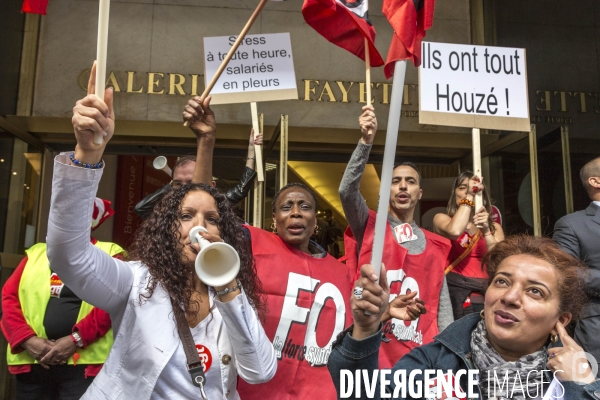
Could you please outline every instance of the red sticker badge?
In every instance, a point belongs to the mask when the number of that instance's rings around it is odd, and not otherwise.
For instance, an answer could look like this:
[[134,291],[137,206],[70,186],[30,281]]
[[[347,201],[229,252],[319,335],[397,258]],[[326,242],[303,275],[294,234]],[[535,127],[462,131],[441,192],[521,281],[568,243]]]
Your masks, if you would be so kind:
[[394,232],[397,240],[399,243],[403,243],[409,241],[417,240],[418,238],[413,232],[412,226],[408,223],[404,223],[404,224],[399,225],[394,228]]
[[56,273],[52,272],[50,279],[50,293],[51,297],[60,298],[60,295],[62,290],[64,286],[64,284],[61,280]]
[[212,356],[209,350],[206,346],[200,344],[196,344],[196,348],[197,348],[200,361],[202,361],[204,366],[204,372],[206,373],[209,369],[211,367],[212,361]]

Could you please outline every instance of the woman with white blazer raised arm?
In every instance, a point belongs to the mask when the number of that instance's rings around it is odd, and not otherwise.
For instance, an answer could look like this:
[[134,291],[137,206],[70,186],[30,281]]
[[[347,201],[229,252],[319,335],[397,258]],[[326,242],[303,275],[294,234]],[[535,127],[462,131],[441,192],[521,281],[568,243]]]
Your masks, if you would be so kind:
[[[185,398],[237,399],[237,376],[250,383],[263,383],[273,378],[277,365],[274,350],[258,320],[264,313],[261,291],[251,252],[227,199],[209,184],[212,175],[194,177],[193,182],[172,190],[157,205],[152,215],[138,229],[128,262],[114,259],[89,243],[90,222],[94,199],[104,166],[101,156],[115,129],[112,89],[107,89],[104,102],[94,95],[95,67],[91,71],[87,96],[76,104],[72,121],[77,141],[75,152],[61,154],[55,159],[51,206],[47,241],[50,264],[65,283],[82,299],[108,312],[112,319],[115,341],[105,365],[85,394],[83,399],[162,399]],[[194,226],[203,226],[208,231],[199,234],[210,242],[225,241],[239,253],[240,269],[236,278],[221,286],[210,287],[199,279],[193,267],[200,247],[189,235]],[[198,143],[198,161],[212,164],[212,157],[202,157],[212,152],[215,139],[215,123],[209,96],[199,108],[194,130]],[[94,133],[103,135],[103,144],[94,144]]]

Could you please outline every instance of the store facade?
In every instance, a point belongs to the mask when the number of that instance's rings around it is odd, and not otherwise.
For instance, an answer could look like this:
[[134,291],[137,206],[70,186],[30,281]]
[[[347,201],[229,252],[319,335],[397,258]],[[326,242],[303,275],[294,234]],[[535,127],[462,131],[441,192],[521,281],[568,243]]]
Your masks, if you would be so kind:
[[[483,174],[502,217],[506,233],[550,234],[555,221],[565,214],[585,207],[588,201],[577,176],[581,165],[600,154],[600,60],[596,49],[600,41],[600,5],[592,0],[581,1],[575,9],[564,2],[547,6],[544,1],[437,0],[434,27],[426,34],[429,41],[482,44],[526,48],[532,132],[482,131]],[[204,89],[202,37],[236,35],[251,13],[257,1],[112,0],[108,49],[108,83],[115,88],[116,134],[107,149],[106,167],[98,195],[112,201],[118,214],[97,231],[98,238],[127,244],[139,221],[131,209],[138,200],[170,180],[167,175],[152,168],[152,160],[158,155],[168,156],[172,167],[177,156],[194,153],[195,138],[181,123],[181,113],[187,100]],[[10,0],[3,2],[0,49],[6,60],[0,67],[0,250],[4,267],[14,268],[29,245],[45,239],[49,206],[53,155],[74,148],[71,120],[73,103],[85,95],[85,87],[96,49],[97,1],[52,0],[45,17],[19,14],[20,1]],[[269,2],[249,33],[253,34],[290,32],[299,99],[260,103],[267,154],[264,193],[256,190],[242,207],[247,220],[266,227],[270,225],[270,199],[282,183],[282,167],[287,174],[287,181],[303,181],[317,192],[322,211],[331,208],[334,219],[343,227],[346,221],[336,192],[346,164],[360,137],[356,121],[366,100],[364,62],[326,41],[303,21],[300,0],[280,2]],[[469,129],[418,124],[418,70],[411,65],[407,70],[396,157],[416,162],[422,169],[424,194],[417,221],[429,228],[434,214],[445,209],[454,179],[462,169],[470,169],[471,139]],[[222,190],[236,183],[242,171],[251,123],[249,104],[215,105],[218,126],[214,173]],[[380,126],[360,190],[372,209],[376,205],[392,81],[384,79],[382,67],[372,70],[372,95]],[[384,57],[393,31],[381,13],[381,0],[370,2],[370,18],[378,32],[376,44]],[[287,163],[280,163],[280,148],[287,149]],[[287,145],[281,145],[281,131],[288,134]]]
[[[558,18],[559,6],[546,12],[547,23],[531,24],[530,16],[542,2],[458,1],[437,3],[434,28],[428,32],[427,40],[455,43],[468,43],[527,48],[531,122],[535,125],[535,137],[529,132],[484,131],[482,141],[484,175],[508,232],[549,233],[558,217],[585,205],[586,200],[576,176],[581,165],[599,151],[598,59],[595,50],[597,4],[589,2],[581,17]],[[214,0],[197,5],[184,1],[145,2],[112,1],[106,82],[115,88],[116,133],[107,150],[107,167],[99,193],[113,202],[120,213],[98,233],[105,240],[122,239],[135,228],[136,218],[130,205],[169,180],[167,175],[152,170],[151,160],[158,155],[175,157],[194,153],[195,141],[190,131],[181,125],[181,112],[187,100],[204,89],[202,37],[235,35],[253,10],[254,1],[221,2]],[[52,154],[73,148],[70,118],[75,101],[84,96],[90,65],[95,56],[96,14],[94,1],[57,0],[50,3],[47,16],[23,15],[18,75],[2,77],[16,92],[13,107],[5,107],[2,117],[2,193],[6,196],[0,210],[1,253],[20,255],[31,244],[44,239],[49,202]],[[365,101],[364,64],[357,58],[324,40],[303,21],[299,1],[269,3],[251,30],[252,34],[290,32],[299,99],[260,103],[266,144],[279,133],[283,114],[288,133],[288,180],[302,180],[318,192],[323,208],[330,208],[339,224],[346,224],[336,191],[346,163],[359,138],[356,120]],[[397,156],[418,163],[424,170],[424,197],[419,214],[423,226],[429,226],[432,215],[446,205],[453,177],[470,166],[470,130],[461,128],[418,125],[418,70],[409,65],[404,92]],[[222,189],[234,184],[241,173],[251,120],[249,104],[215,105],[218,134],[214,172]],[[375,209],[392,80],[386,80],[380,67],[372,72],[372,95],[380,126],[361,190],[369,205]],[[270,224],[270,198],[280,185],[279,140],[268,154],[263,227]],[[370,18],[378,32],[376,43],[384,56],[393,31],[381,13],[381,1],[371,1]],[[247,220],[251,220],[252,201],[244,205]],[[571,56],[563,56],[558,49],[571,48]],[[558,48],[548,47],[556,39]]]

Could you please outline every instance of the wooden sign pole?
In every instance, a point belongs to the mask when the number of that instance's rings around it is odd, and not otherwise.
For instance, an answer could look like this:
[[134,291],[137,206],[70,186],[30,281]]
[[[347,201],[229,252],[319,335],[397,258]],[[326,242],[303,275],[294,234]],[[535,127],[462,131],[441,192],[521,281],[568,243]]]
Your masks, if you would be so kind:
[[[262,151],[262,146],[255,146],[255,166],[257,173],[257,177],[259,182],[264,182],[264,175]],[[254,134],[254,138],[256,141],[257,136],[261,133],[259,124],[257,108],[257,102],[251,102],[250,105],[251,105],[252,123]]]
[[288,170],[287,172],[288,164],[288,115],[281,115],[280,147],[280,160],[279,183],[279,189],[283,188],[287,184],[288,178]]
[[[245,37],[247,33],[268,1],[269,0],[261,0],[259,4],[244,27],[224,59],[213,77],[205,89],[200,97],[202,101],[207,97],[214,86],[223,72]],[[184,122],[184,126],[188,126],[188,121]],[[256,136],[256,129],[255,134]]]

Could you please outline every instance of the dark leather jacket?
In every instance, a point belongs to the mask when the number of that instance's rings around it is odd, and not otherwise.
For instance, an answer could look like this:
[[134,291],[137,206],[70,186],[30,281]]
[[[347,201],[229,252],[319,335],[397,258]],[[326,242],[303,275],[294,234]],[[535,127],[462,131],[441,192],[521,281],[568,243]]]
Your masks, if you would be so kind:
[[[245,167],[240,181],[235,187],[227,191],[225,195],[231,204],[232,205],[236,204],[246,197],[254,181],[256,175],[256,171],[248,167]],[[144,219],[147,218],[157,202],[171,189],[171,185],[167,184],[160,189],[146,197],[136,204],[134,211],[137,215]]]
[[[470,314],[448,326],[445,330],[436,336],[434,342],[415,348],[399,360],[393,368],[391,375],[397,370],[405,370],[407,378],[411,371],[417,369],[422,371],[427,369],[447,371],[451,369],[454,375],[459,370],[476,369],[471,356],[471,334],[480,319],[479,314]],[[328,360],[328,368],[331,375],[339,397],[341,386],[341,369],[350,370],[353,376],[356,370],[367,371],[369,377],[373,377],[373,371],[378,368],[378,356],[382,333],[381,329],[372,336],[359,341],[347,334],[348,329],[341,333],[333,344],[333,348]],[[600,379],[594,382],[583,386],[571,381],[562,382],[565,392],[564,400],[600,399]],[[376,379],[377,384],[373,397],[368,397],[365,388],[364,383],[361,379],[361,396],[349,397],[364,399],[380,399],[380,392],[379,379]],[[388,376],[388,385],[385,389],[390,395],[394,392],[395,384],[392,378]],[[463,375],[459,380],[462,390],[468,390],[467,376]],[[478,385],[474,390],[480,400],[482,397]],[[547,373],[545,382],[551,382],[552,376]],[[391,397],[406,399],[418,399],[409,395],[406,397]],[[560,339],[557,343],[550,346],[562,346]]]

